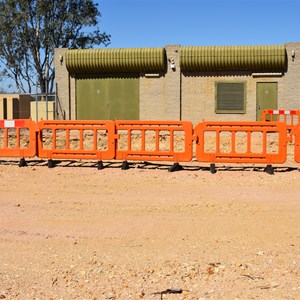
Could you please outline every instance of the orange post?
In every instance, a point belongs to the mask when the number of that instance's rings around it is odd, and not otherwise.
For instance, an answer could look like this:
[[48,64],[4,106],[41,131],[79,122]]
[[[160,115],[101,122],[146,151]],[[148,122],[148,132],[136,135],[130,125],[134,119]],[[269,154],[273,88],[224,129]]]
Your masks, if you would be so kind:
[[0,120],[0,157],[20,157],[20,161],[19,166],[26,166],[25,157],[33,157],[36,155],[37,135],[38,130],[37,123],[29,119],[20,119],[18,120]]
[[48,167],[53,167],[53,163],[52,159],[77,159],[98,160],[98,168],[103,169],[102,159],[114,159],[115,155],[115,127],[113,121],[86,120],[82,121],[76,120],[77,121],[60,120],[56,121],[50,120],[46,121],[44,120],[37,123],[40,129],[38,144],[38,156],[41,158],[48,158]]
[[193,140],[192,129],[192,123],[183,121],[135,121],[119,120],[115,121],[116,131],[118,135],[116,154],[116,159],[123,160],[123,169],[129,168],[126,164],[127,160],[144,161],[173,161],[174,165],[168,170],[171,171],[182,169],[178,162],[190,161],[192,158],[192,144]]
[[200,123],[196,126],[194,131],[197,137],[196,152],[196,157],[198,161],[211,163],[213,168],[215,163],[261,163],[266,164],[271,171],[271,164],[278,163],[283,163],[286,161],[287,149],[286,145],[287,141],[286,137],[287,135],[286,124],[278,122],[219,122],[204,122]]

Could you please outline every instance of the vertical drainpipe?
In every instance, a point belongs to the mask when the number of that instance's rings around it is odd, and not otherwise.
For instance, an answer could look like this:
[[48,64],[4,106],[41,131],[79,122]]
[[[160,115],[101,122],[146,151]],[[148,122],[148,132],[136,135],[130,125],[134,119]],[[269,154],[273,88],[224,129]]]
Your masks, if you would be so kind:
[[68,120],[71,120],[71,82],[70,78],[71,76],[68,72],[68,99],[69,97],[68,102]]
[[[180,78],[180,92],[179,97],[180,105],[180,109],[179,116],[181,122],[182,120],[182,74],[181,69],[179,74]],[[180,63],[179,61],[178,65]]]

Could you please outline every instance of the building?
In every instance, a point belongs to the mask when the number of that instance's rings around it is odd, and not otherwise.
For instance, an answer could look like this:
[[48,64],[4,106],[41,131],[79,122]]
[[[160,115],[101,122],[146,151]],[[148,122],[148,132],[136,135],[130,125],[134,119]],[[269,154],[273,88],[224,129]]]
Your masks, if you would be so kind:
[[35,99],[33,99],[30,95],[14,94],[0,94],[0,119],[26,119],[30,118],[30,102]]
[[49,96],[38,94],[35,95],[31,94],[0,94],[0,119],[28,119],[30,118],[35,121],[39,121],[42,119],[47,120],[51,120],[55,119],[55,114],[58,114],[55,110],[55,97],[52,95],[47,95]]
[[133,48],[73,50],[65,49],[55,49],[55,66],[59,112],[59,118],[72,119],[109,119],[156,120],[189,120],[195,124],[201,120],[230,120],[249,121],[260,120],[262,109],[300,109],[300,42],[281,45],[261,46],[191,46],[169,45],[162,48]]

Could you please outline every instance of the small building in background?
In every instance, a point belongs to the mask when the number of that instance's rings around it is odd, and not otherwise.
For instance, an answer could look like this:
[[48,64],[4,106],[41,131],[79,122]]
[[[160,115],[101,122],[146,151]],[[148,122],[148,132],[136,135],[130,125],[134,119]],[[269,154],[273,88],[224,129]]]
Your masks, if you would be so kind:
[[0,119],[28,119],[30,118],[35,121],[38,121],[42,119],[47,120],[54,120],[56,112],[55,111],[55,96],[51,95],[47,96],[43,95],[17,94],[0,94]]
[[35,101],[31,101],[30,104],[31,119],[34,121],[40,121],[41,119],[46,120],[55,120],[55,102],[53,101],[38,101],[38,103],[35,99]]
[[33,96],[28,95],[16,94],[0,94],[0,119],[26,119],[30,118],[31,113],[30,110],[30,102],[34,100]]
[[170,45],[159,48],[142,48],[90,49],[77,50],[63,49],[55,49],[55,68],[57,92],[57,117],[61,119],[110,119],[153,120],[189,120],[195,124],[201,120],[248,121],[260,120],[263,109],[300,109],[300,42],[292,42],[281,45],[247,46],[192,46]]

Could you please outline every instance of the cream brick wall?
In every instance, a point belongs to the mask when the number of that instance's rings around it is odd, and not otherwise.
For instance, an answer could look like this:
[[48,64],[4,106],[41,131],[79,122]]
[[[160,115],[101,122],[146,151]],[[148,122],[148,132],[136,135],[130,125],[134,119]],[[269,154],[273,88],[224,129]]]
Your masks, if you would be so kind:
[[[57,90],[58,109],[57,107],[58,115],[58,119],[70,119],[72,106],[70,108],[70,95],[69,74],[66,68],[65,59],[65,52],[68,50],[65,48],[56,48],[55,50],[54,57],[55,79]],[[75,99],[72,100],[75,102]]]
[[[140,79],[140,120],[180,120],[180,85],[181,87],[180,78],[179,53],[179,45],[171,45],[165,47],[168,61],[167,60],[166,73],[162,74],[158,78],[147,77],[143,74]],[[174,60],[176,68],[173,70],[171,67],[171,60]]]
[[[250,73],[245,75],[236,73],[236,75],[225,74],[221,72],[217,73],[208,73],[195,72],[191,73],[184,73],[182,76],[182,119],[191,121],[195,124],[201,120],[238,121],[256,121],[256,105],[257,101],[256,92],[256,87],[258,82],[276,82],[278,85],[278,107],[282,107],[282,100],[284,87],[283,80],[284,76],[272,77],[253,77]],[[223,82],[245,82],[247,91],[246,94],[246,113],[240,114],[233,114],[215,113],[215,99],[216,95],[215,86],[216,82]]]
[[[284,83],[282,87],[281,94],[282,107],[288,109],[300,109],[300,43],[286,43],[285,46],[286,47],[288,63],[287,70],[284,77]],[[294,50],[295,54],[294,60],[292,57],[292,50]]]

